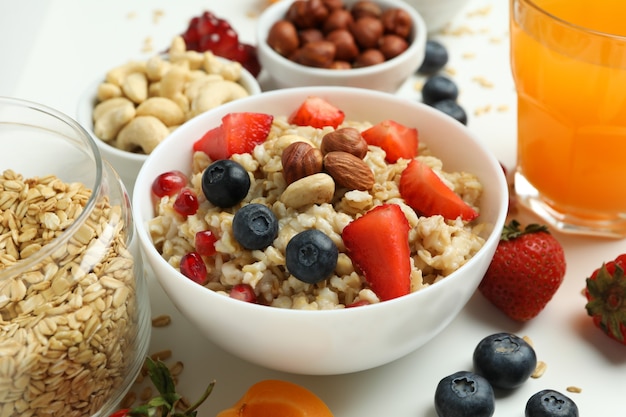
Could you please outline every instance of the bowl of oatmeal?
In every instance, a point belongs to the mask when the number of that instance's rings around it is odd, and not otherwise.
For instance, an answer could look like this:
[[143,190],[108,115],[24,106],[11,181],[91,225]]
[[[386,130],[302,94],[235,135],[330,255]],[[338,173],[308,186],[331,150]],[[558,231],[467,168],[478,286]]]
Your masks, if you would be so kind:
[[[145,264],[176,306],[208,339],[232,354],[267,368],[294,373],[322,375],[356,372],[388,363],[413,351],[431,340],[454,319],[475,291],[495,251],[507,211],[508,195],[504,175],[498,161],[468,129],[449,117],[422,104],[372,90],[328,86],[276,90],[230,103],[185,123],[148,157],[137,178],[132,203]],[[415,199],[422,182],[437,184],[424,199]],[[244,145],[240,139],[241,127],[247,127]],[[434,206],[419,206],[421,200],[433,202]]]
[[174,37],[167,54],[156,54],[144,59],[134,59],[111,68],[88,87],[80,99],[77,110],[77,120],[94,138],[104,158],[113,165],[131,194],[136,176],[147,155],[179,125],[203,112],[228,102],[262,92],[255,77],[238,63],[207,52],[201,53],[187,49],[182,37]]

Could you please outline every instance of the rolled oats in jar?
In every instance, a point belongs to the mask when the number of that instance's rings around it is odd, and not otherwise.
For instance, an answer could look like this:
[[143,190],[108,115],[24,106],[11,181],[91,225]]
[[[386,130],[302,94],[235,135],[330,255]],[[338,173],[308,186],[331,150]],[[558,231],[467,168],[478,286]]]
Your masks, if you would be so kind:
[[102,160],[92,139],[77,123],[55,110],[33,103],[3,98],[0,102],[0,144],[3,150],[0,157],[0,416],[83,416],[108,415],[127,391],[140,370],[147,350],[150,328],[147,290],[134,241],[133,225],[127,194],[115,172]]

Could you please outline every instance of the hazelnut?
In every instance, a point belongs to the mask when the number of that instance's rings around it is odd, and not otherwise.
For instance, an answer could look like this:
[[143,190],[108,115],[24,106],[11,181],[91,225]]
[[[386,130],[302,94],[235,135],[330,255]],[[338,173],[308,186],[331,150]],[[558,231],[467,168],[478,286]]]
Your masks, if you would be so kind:
[[332,11],[329,15],[327,19],[324,23],[322,28],[325,33],[329,33],[337,29],[347,29],[352,24],[354,20],[351,13],[347,10],[343,9],[337,9]]
[[373,48],[377,47],[379,41],[384,31],[382,23],[379,19],[370,16],[366,16],[357,20],[349,27],[354,37],[357,44],[364,49]]
[[299,34],[300,46],[310,42],[324,40],[324,35],[320,30],[312,28],[307,29],[299,30]]
[[382,10],[380,6],[376,3],[372,1],[368,0],[362,0],[357,2],[352,6],[351,11],[353,16],[355,20],[366,16],[373,17],[378,19],[382,15]]
[[378,64],[384,62],[385,58],[381,51],[377,49],[367,49],[357,56],[354,62],[354,67],[357,68],[361,67],[365,67]]
[[315,41],[305,44],[292,55],[291,59],[300,64],[313,67],[326,68],[330,66],[335,60],[336,47],[334,43],[324,40],[319,41]]
[[290,22],[286,20],[279,20],[271,27],[267,38],[267,42],[270,47],[283,56],[290,56],[299,46],[299,41],[297,31],[294,25]]
[[305,142],[298,141],[291,144],[284,149],[281,158],[283,169],[283,175],[288,185],[298,180],[307,176],[322,172],[323,164],[323,156],[320,149],[316,148]]
[[409,13],[404,10],[396,8],[391,8],[384,11],[381,16],[381,21],[385,31],[387,33],[395,34],[403,38],[408,39],[412,29],[412,21]]
[[335,59],[350,62],[355,59],[359,52],[359,50],[351,33],[345,29],[337,29],[326,35],[326,40],[332,42],[336,48]]
[[344,61],[335,61],[327,68],[331,69],[340,70],[348,70],[352,68],[352,66],[350,62]]
[[361,159],[364,158],[368,151],[368,145],[357,128],[347,127],[330,132],[323,136],[320,148],[322,153],[325,154],[335,151],[341,151],[349,153]]
[[328,10],[321,0],[295,0],[289,7],[287,11],[287,19],[295,24],[298,29],[304,29],[318,26],[321,22],[325,21],[329,13]]
[[405,51],[408,47],[408,42],[403,38],[397,35],[389,34],[391,35],[385,35],[381,38],[379,48],[382,53],[387,60],[391,59],[399,55]]
[[343,0],[322,0],[323,3],[327,9],[331,12],[334,10],[338,9],[342,9],[344,7]]

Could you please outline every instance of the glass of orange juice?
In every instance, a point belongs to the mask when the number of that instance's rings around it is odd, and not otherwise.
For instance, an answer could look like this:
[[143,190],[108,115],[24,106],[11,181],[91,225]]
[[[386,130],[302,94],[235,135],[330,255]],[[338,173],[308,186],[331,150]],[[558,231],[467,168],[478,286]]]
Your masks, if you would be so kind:
[[515,179],[515,188],[518,200],[556,228],[566,232],[626,238],[626,23],[626,0],[510,0],[510,27],[511,65],[518,98],[518,163]]

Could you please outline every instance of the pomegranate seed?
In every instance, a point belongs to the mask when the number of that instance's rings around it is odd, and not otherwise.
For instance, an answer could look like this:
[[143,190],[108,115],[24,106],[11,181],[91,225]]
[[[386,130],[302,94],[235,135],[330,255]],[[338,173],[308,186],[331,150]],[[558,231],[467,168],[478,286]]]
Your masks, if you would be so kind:
[[169,171],[159,175],[154,181],[152,185],[152,193],[156,196],[160,198],[164,196],[172,196],[181,190],[188,182],[186,175],[180,171],[174,170],[176,171]]
[[199,204],[197,196],[193,190],[184,187],[181,191],[174,202],[173,207],[176,212],[184,216],[194,215],[197,211],[199,207]]
[[216,253],[215,244],[218,239],[210,230],[205,230],[196,233],[195,238],[195,246],[196,250],[200,255],[207,256],[211,256]]
[[185,276],[195,282],[199,284],[203,284],[206,279],[207,275],[207,269],[205,264],[200,254],[196,252],[191,252],[186,254],[181,258],[180,265],[180,272]]
[[242,284],[237,284],[232,287],[230,293],[229,292],[230,297],[239,300],[252,303],[256,303],[256,295],[253,288],[248,284],[240,283]]
[[346,305],[346,308],[350,308],[363,306],[371,304],[370,303],[370,302],[366,300],[359,300],[361,301],[354,302],[348,305]]
[[199,47],[204,51],[208,50],[219,56],[224,57],[232,50],[238,47],[239,43],[237,34],[233,29],[228,29],[223,32],[213,32],[202,37],[199,42]]

